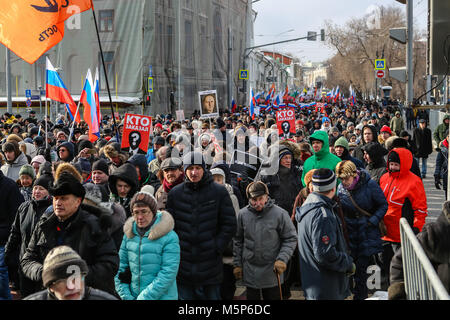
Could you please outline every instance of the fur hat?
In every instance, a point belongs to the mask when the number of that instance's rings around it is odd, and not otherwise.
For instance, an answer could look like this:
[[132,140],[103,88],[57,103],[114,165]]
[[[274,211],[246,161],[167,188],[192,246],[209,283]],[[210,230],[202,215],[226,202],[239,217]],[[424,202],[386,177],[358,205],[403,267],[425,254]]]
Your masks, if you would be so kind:
[[68,246],[59,246],[52,249],[47,255],[44,260],[42,274],[42,279],[44,287],[48,287],[56,281],[61,279],[65,279],[72,274],[69,268],[73,266],[78,266],[82,274],[86,275],[88,272],[88,267],[86,263],[80,256],[78,253]]
[[80,173],[72,164],[68,163],[61,163],[57,168],[54,176],[55,180],[56,181],[57,181],[62,173],[65,172],[72,174],[81,184],[83,181],[83,179]]
[[68,172],[62,172],[57,179],[52,187],[50,187],[49,191],[52,196],[55,196],[71,194],[79,197],[84,198],[86,192],[83,186],[80,182],[75,176]]
[[86,192],[84,199],[84,201],[89,201],[93,204],[95,205],[99,205],[102,201],[102,192],[99,186],[92,183],[87,183],[83,185],[83,186]]

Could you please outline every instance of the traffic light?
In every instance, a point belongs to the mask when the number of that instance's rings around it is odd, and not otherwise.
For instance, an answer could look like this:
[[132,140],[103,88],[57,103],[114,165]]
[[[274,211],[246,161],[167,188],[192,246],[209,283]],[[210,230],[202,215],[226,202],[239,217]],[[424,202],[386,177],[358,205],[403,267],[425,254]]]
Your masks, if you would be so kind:
[[316,41],[317,39],[317,32],[312,31],[308,31],[307,36],[307,40],[312,41]]
[[323,29],[321,29],[321,41],[325,41],[325,30]]

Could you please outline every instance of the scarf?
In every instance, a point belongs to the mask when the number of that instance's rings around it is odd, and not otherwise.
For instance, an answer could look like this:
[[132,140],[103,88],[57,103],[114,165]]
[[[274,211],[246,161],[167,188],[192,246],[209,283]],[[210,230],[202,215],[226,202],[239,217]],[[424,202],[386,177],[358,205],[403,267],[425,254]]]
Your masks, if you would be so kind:
[[170,184],[165,178],[163,181],[163,188],[166,193],[168,193],[172,188],[181,183],[184,181],[184,174],[181,174],[177,180],[172,184]]
[[350,191],[354,189],[360,178],[360,172],[361,171],[357,170],[357,173],[356,177],[355,177],[353,182],[352,185],[347,188],[346,189]]

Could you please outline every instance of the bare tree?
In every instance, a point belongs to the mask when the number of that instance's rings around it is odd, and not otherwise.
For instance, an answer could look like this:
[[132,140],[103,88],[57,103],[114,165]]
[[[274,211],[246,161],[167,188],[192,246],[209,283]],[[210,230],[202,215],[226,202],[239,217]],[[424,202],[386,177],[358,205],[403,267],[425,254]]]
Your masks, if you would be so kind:
[[[336,50],[336,54],[327,61],[330,65],[326,83],[327,87],[334,87],[338,85],[348,97],[348,89],[351,83],[359,98],[376,95],[375,74],[374,68],[376,59],[386,58],[386,68],[406,66],[406,46],[389,39],[389,29],[401,27],[406,25],[406,17],[404,11],[391,5],[379,7],[378,22],[375,26],[368,23],[369,16],[367,14],[359,18],[352,18],[343,26],[339,26],[330,21],[325,22],[328,46]],[[425,85],[426,64],[425,53],[426,48],[423,43],[418,41],[424,35],[416,31],[414,47],[414,80],[415,92],[423,92]],[[386,72],[386,78],[378,82],[378,86],[390,85],[393,89],[390,95],[394,98],[405,99],[405,84],[390,77],[389,72]]]

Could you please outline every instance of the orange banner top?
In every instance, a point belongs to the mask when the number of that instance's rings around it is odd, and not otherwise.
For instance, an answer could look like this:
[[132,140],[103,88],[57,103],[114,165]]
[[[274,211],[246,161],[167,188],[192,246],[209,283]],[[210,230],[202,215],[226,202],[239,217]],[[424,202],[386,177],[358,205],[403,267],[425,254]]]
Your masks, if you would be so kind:
[[64,21],[73,15],[87,10],[92,7],[92,0],[24,0],[18,1],[4,0],[0,0],[0,41],[18,56],[27,62],[32,64],[47,51],[62,40],[64,36]]

